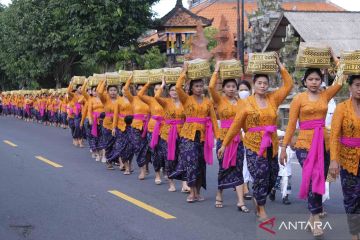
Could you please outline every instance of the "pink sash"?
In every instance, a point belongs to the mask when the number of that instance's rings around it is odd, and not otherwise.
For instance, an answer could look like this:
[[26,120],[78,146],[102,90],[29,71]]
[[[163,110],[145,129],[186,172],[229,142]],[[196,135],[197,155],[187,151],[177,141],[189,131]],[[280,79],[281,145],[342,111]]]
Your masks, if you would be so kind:
[[112,118],[113,118],[114,114],[112,113],[105,113],[105,117]]
[[312,140],[311,146],[306,159],[303,164],[302,175],[302,180],[299,194],[299,198],[306,199],[309,191],[310,181],[312,181],[312,192],[322,195],[325,193],[325,187],[324,164],[324,137],[323,128],[325,125],[325,119],[318,119],[316,120],[312,120],[304,121],[300,122],[300,130],[310,130],[314,129],[314,134]]
[[151,142],[150,141],[150,146],[153,150],[155,147],[158,143],[159,136],[161,124],[164,119],[162,116],[152,116],[151,118],[155,120],[156,121],[152,135]]
[[73,115],[74,111],[73,112],[73,108],[69,107],[66,107],[67,110],[69,110],[69,115]]
[[44,104],[41,104],[40,107],[40,116],[43,117],[45,113],[45,108]]
[[187,123],[197,123],[205,125],[205,136],[204,153],[204,157],[205,161],[208,165],[212,165],[213,163],[213,155],[214,137],[211,119],[210,117],[203,118],[191,117],[187,117],[186,120]]
[[25,111],[29,116],[30,114],[30,106],[31,105],[27,104],[25,106]]
[[348,147],[356,148],[360,148],[360,138],[354,138],[346,137],[342,137],[340,140],[341,144],[342,144]]
[[[225,150],[223,159],[222,166],[224,169],[228,169],[231,166],[236,166],[237,151],[241,138],[240,139],[240,134],[239,134],[235,136],[232,141],[229,145]],[[221,128],[229,129],[230,128],[233,121],[233,119],[225,119],[227,120],[222,120],[220,121],[221,125]]]
[[98,121],[97,121],[100,116],[101,113],[99,112],[93,112],[92,114],[93,118],[93,122],[92,126],[91,133],[93,136],[98,137]]
[[146,136],[148,126],[149,116],[145,114],[135,114],[133,115],[134,119],[138,120],[142,120],[144,125],[143,128],[142,138],[145,138]]
[[248,132],[259,132],[264,131],[261,142],[260,147],[258,154],[258,156],[262,156],[267,147],[270,147],[272,143],[271,135],[277,130],[277,127],[274,125],[269,125],[267,126],[263,126],[255,127],[248,129]]
[[81,111],[81,104],[79,103],[75,103],[75,115],[78,116]]
[[59,104],[55,104],[54,106],[53,104],[53,108],[55,109],[55,111],[59,110]]
[[168,137],[168,142],[167,140],[168,146],[168,150],[167,159],[171,161],[175,160],[176,141],[177,139],[177,125],[183,124],[184,122],[184,120],[178,119],[169,119],[165,121],[165,123],[171,125],[169,130]]

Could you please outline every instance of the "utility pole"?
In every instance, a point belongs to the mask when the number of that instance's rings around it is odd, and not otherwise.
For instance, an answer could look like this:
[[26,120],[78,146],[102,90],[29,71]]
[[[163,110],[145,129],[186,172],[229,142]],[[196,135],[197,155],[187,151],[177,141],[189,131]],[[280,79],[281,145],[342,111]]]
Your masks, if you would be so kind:
[[237,0],[237,58],[240,60],[243,67],[243,72],[244,70],[244,0],[241,0],[241,20],[240,17],[240,0]]
[[245,72],[244,69],[245,65],[244,60],[244,43],[245,39],[244,34],[244,17],[245,13],[244,8],[244,0],[242,0],[241,7],[241,38],[240,53],[241,53],[240,55],[241,61],[243,68],[243,72]]
[[240,0],[237,0],[237,59],[240,60],[241,60],[240,53],[241,49],[240,51]]

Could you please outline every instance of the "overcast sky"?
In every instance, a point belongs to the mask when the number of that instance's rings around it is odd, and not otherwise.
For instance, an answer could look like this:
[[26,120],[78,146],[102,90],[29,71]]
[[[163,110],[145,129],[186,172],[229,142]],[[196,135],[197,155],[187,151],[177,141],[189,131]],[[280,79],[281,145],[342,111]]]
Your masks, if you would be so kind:
[[[161,0],[155,5],[154,5],[153,9],[158,15],[158,17],[162,17],[164,15],[168,12],[175,6],[176,0]],[[355,11],[360,11],[360,0],[331,0],[331,2],[332,2],[346,9],[346,10]],[[0,0],[1,3],[6,5],[10,3],[12,1],[10,0]],[[187,0],[183,0],[184,7],[185,6],[187,6]]]

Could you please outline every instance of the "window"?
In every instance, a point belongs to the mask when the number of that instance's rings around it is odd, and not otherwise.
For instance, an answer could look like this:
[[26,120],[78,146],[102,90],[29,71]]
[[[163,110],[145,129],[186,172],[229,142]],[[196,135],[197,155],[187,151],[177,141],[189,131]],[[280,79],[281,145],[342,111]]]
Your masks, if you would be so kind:
[[191,3],[191,7],[194,7],[199,4],[208,0],[192,0]]

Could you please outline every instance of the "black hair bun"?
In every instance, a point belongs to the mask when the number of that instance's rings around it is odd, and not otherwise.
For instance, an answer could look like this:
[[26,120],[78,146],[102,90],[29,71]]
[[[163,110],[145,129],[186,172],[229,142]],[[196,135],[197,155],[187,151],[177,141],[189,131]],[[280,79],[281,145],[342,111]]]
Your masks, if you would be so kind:
[[100,119],[104,119],[106,115],[105,112],[101,112],[100,115]]
[[129,115],[125,116],[124,120],[127,125],[131,125],[133,121],[133,116]]

